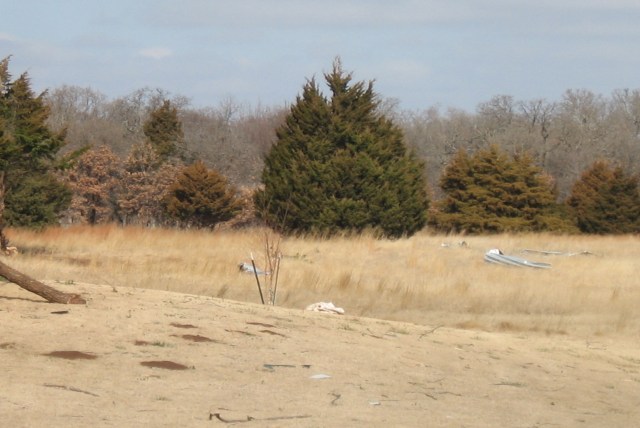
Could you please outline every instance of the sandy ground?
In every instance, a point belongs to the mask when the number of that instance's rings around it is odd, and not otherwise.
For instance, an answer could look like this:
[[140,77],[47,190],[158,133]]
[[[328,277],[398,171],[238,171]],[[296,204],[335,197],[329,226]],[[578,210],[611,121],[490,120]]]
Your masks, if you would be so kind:
[[640,344],[631,337],[604,337],[592,340],[562,336],[476,332],[278,308],[175,293],[85,284],[50,284],[63,291],[81,293],[88,301],[87,306],[50,304],[12,284],[0,283],[0,420],[3,427],[27,427],[147,426],[160,427],[270,426],[277,427],[425,427],[547,427],[625,427],[640,426]]

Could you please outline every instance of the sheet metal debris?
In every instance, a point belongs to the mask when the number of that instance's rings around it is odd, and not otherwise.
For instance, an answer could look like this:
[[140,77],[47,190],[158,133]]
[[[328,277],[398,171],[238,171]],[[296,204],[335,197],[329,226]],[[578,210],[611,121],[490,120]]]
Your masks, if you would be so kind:
[[571,252],[551,251],[541,250],[529,249],[525,249],[521,251],[525,253],[530,253],[546,255],[561,256],[566,256],[587,255],[593,255],[593,253],[589,251]]
[[485,253],[484,258],[486,262],[510,266],[524,267],[539,268],[551,268],[551,264],[547,263],[530,261],[519,257],[509,255],[505,255],[501,250],[497,249],[491,249]]

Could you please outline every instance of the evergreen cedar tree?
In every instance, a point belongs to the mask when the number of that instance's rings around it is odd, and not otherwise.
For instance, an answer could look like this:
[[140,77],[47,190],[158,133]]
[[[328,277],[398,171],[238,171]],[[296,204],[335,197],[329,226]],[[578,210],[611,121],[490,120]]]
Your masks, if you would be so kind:
[[152,111],[149,118],[145,123],[143,129],[144,133],[154,148],[160,159],[164,161],[172,157],[181,155],[184,148],[184,136],[182,128],[182,124],[178,117],[177,108],[171,105],[170,100],[164,100],[162,106]]
[[576,223],[581,232],[593,234],[613,234],[636,233],[640,232],[640,195],[637,175],[627,175],[621,166],[612,164],[605,160],[596,160],[588,169],[584,171],[581,177],[574,185],[567,201]]
[[235,197],[235,192],[228,185],[226,179],[216,171],[207,169],[203,161],[197,161],[191,165],[184,168],[175,181],[169,188],[165,201],[166,211],[168,215],[176,219],[185,225],[207,228],[213,227],[218,223],[232,219],[240,210],[240,203]]
[[436,203],[429,221],[435,228],[446,232],[489,233],[554,230],[569,231],[573,229],[569,221],[563,217],[555,201],[555,194],[551,179],[535,166],[531,157],[525,154],[510,157],[494,145],[486,149],[480,150],[471,156],[462,150],[453,157],[441,176],[440,186],[446,196]]
[[423,163],[404,147],[402,130],[377,111],[378,102],[371,83],[351,82],[352,76],[343,72],[340,62],[335,60],[332,73],[325,74],[325,80],[332,94],[330,99],[324,98],[313,78],[306,83],[282,126],[277,131],[277,141],[266,158],[262,178],[264,189],[257,192],[255,200],[259,214],[273,227],[288,233],[309,233],[331,234],[341,231],[359,231],[370,229],[389,237],[398,237],[412,234],[424,227],[428,205]]
[[4,211],[0,213],[0,235],[5,239],[1,229],[5,225],[32,227],[42,227],[55,222],[59,212],[67,208],[71,199],[71,194],[68,188],[57,180],[53,174],[55,156],[64,144],[64,132],[55,134],[45,125],[50,113],[43,100],[44,93],[37,97],[32,91],[29,76],[25,73],[12,82],[9,70],[9,56],[0,62],[0,179],[0,185],[4,191],[0,206],[4,205]]

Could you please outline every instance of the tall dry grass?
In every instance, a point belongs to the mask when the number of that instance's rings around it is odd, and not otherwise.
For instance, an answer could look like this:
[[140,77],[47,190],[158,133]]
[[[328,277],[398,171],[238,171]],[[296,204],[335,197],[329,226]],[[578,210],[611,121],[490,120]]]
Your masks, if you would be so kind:
[[[407,239],[379,240],[367,235],[331,239],[283,237],[279,244],[283,254],[278,285],[277,305],[300,309],[319,301],[332,301],[348,314],[454,327],[583,335],[640,335],[640,238],[631,236],[608,237],[535,235],[457,236],[436,236],[425,233]],[[254,302],[260,302],[254,276],[239,272],[238,265],[254,253],[258,267],[263,267],[266,254],[264,246],[266,230],[222,231],[208,232],[99,226],[92,227],[53,228],[40,232],[9,230],[7,235],[22,254],[2,260],[25,274],[43,280],[66,283],[85,282],[124,287],[150,288]],[[506,253],[553,264],[548,270],[499,266],[484,263],[483,255],[490,248],[500,248]],[[522,254],[524,249],[566,252],[562,255]],[[457,245],[464,239],[466,246]]]

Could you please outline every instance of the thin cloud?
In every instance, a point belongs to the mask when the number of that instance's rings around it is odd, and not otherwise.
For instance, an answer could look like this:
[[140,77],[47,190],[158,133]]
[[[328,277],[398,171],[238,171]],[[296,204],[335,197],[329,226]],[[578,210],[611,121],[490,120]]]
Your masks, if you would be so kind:
[[388,62],[384,67],[387,74],[403,79],[408,79],[412,80],[425,78],[429,76],[430,72],[430,68],[426,65],[417,61],[405,59],[406,60],[393,60]]
[[144,57],[158,60],[166,58],[173,55],[173,53],[170,49],[161,47],[152,47],[150,48],[143,49],[139,51],[139,54]]
[[14,42],[18,41],[18,38],[8,33],[0,32],[0,41],[10,42]]
[[314,0],[242,0],[221,4],[204,0],[185,0],[179,3],[164,1],[146,17],[160,24],[174,26],[251,25],[264,27],[283,26],[290,28],[326,26],[359,26],[404,25],[466,21],[476,18],[483,8],[474,7],[474,3],[467,0],[456,3],[443,0],[400,0],[393,4],[383,1],[326,0],[322,2]]
[[593,12],[634,13],[640,11],[640,4],[635,0],[525,0],[517,2],[510,0],[485,0],[481,2],[474,0],[399,0],[392,2],[381,0],[240,0],[222,3],[205,0],[184,0],[180,2],[166,0],[156,5],[150,13],[145,12],[145,18],[162,26],[197,27],[221,27],[241,25],[255,27],[298,28],[302,27],[311,28],[322,26],[355,28],[359,27],[414,26],[511,21],[517,21],[514,25],[525,25],[528,20],[542,14],[548,17],[550,12],[557,14],[553,19],[560,19],[564,16],[589,11]]

